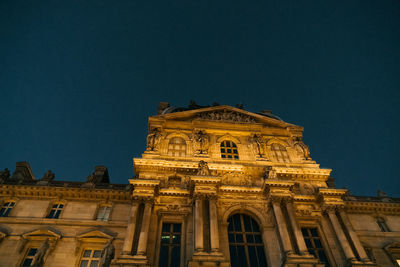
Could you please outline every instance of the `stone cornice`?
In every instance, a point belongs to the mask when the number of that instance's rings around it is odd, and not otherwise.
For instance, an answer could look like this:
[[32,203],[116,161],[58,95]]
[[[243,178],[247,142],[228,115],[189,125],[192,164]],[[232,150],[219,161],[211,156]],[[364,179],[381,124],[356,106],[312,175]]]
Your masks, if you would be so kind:
[[200,184],[219,184],[221,180],[221,178],[220,177],[212,176],[191,176],[191,180],[195,185]]
[[4,184],[0,186],[0,197],[11,197],[26,198],[49,199],[58,198],[80,200],[102,200],[107,199],[110,201],[130,201],[131,197],[131,190],[102,189],[90,188],[76,188],[54,187],[42,186],[20,185],[8,185]]
[[400,203],[396,203],[374,202],[367,202],[349,201],[345,201],[344,203],[346,212],[351,213],[372,213],[370,212],[378,213],[382,213],[387,214],[396,215],[400,214]]
[[237,186],[234,186],[224,185],[219,187],[219,191],[222,193],[237,193],[242,194],[240,193],[249,194],[260,194],[263,192],[262,188],[256,187]]
[[162,196],[179,196],[186,197],[190,196],[190,191],[186,189],[176,188],[164,188],[159,190],[159,195]]
[[114,221],[110,220],[110,221],[85,220],[81,219],[77,220],[65,219],[51,219],[43,218],[21,217],[0,217],[0,224],[21,224],[38,225],[61,226],[72,226],[103,227],[114,227],[127,228],[127,222],[119,221]]
[[344,204],[343,197],[348,191],[347,189],[324,188],[323,188],[319,188],[318,191],[318,200],[322,205],[323,210],[334,208],[343,207]]

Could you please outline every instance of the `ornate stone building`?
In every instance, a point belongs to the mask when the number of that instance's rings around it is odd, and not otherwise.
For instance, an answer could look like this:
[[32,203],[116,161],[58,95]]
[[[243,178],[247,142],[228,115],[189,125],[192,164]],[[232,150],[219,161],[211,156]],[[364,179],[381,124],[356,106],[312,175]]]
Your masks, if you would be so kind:
[[323,169],[311,159],[308,147],[302,140],[303,128],[283,121],[269,112],[251,113],[239,107],[223,106],[200,107],[193,103],[187,108],[175,108],[166,103],[160,103],[158,115],[149,118],[149,133],[147,137],[147,147],[141,158],[132,159],[136,177],[129,180],[129,184],[110,184],[107,168],[100,166],[83,182],[56,181],[52,172],[47,172],[42,179],[36,180],[27,162],[18,162],[12,176],[7,169],[0,173],[0,266],[92,267],[99,266],[165,266],[169,267],[198,266],[292,266],[306,267],[317,266],[398,266],[400,258],[400,199],[390,198],[381,192],[377,197],[353,197],[347,190],[335,188],[329,169]]

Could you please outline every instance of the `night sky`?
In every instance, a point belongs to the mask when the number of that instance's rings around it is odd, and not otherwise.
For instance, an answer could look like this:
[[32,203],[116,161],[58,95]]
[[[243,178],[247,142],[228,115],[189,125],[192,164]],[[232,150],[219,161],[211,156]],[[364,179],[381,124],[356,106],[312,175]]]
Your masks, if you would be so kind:
[[174,106],[187,106],[191,98],[201,105],[208,105],[214,102],[230,105],[242,103],[247,110],[256,112],[267,108],[287,122],[304,126],[304,142],[310,146],[312,158],[326,168],[330,168],[339,188],[346,187],[355,195],[376,195],[376,190],[380,189],[392,196],[400,197],[399,161],[400,145],[400,0],[290,1],[281,0],[247,1],[11,1],[2,0],[0,6],[0,169],[9,168],[13,173],[16,161],[29,161],[37,180],[50,168],[59,180],[84,181],[97,165],[107,165],[112,183],[125,183],[133,176],[132,157],[140,157],[145,148],[147,129],[147,117],[157,113],[158,102],[165,101]]

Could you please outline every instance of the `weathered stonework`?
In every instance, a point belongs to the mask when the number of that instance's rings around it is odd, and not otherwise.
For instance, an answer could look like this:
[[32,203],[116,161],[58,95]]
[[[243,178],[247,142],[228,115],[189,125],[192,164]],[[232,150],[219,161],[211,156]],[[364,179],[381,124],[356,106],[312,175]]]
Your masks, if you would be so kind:
[[[302,140],[302,127],[287,123],[269,113],[254,113],[228,106],[199,107],[193,102],[189,108],[174,108],[163,102],[158,115],[150,117],[146,148],[141,158],[132,159],[136,176],[124,185],[110,184],[107,169],[101,165],[83,182],[56,181],[50,170],[40,180],[36,180],[27,162],[18,163],[14,173],[5,170],[0,173],[0,204],[3,208],[0,214],[0,266],[21,266],[31,258],[32,266],[81,266],[83,260],[101,266],[177,266],[171,263],[172,252],[160,255],[166,243],[178,247],[180,266],[245,266],[255,260],[260,265],[297,267],[326,266],[397,266],[400,259],[400,199],[391,198],[382,194],[378,197],[359,197],[350,195],[347,190],[334,188],[329,169],[322,169],[310,156],[310,150]],[[233,244],[233,221],[239,218],[247,230],[250,218],[253,231],[243,230],[246,241]],[[245,251],[242,258],[235,258],[236,245]],[[252,257],[250,246],[260,246],[257,256]],[[168,238],[178,238],[179,242],[165,243]],[[33,248],[38,251],[29,259],[29,251]],[[250,235],[261,237],[258,241],[250,241]],[[168,229],[175,234],[166,235]]]

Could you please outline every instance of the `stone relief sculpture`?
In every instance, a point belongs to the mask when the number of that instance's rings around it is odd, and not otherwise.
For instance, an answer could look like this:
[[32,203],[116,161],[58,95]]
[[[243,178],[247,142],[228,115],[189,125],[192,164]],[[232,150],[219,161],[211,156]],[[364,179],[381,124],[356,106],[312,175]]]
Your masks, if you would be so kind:
[[273,166],[268,166],[264,168],[264,178],[267,179],[273,179],[277,178],[277,176],[276,171],[271,167]]
[[202,160],[201,160],[198,165],[198,168],[197,175],[202,176],[210,176],[211,174],[211,173],[208,166],[207,162],[206,162]]
[[147,137],[147,146],[146,150],[149,151],[157,151],[161,138],[161,133],[159,129],[158,128],[154,128],[152,129],[151,129]]
[[44,181],[50,182],[55,178],[55,174],[50,170],[48,170],[44,175],[41,180]]
[[209,143],[209,138],[208,136],[205,132],[200,130],[201,131],[198,131],[194,132],[193,137],[193,142],[195,154],[206,154],[208,153]]
[[42,244],[37,251],[30,266],[36,267],[40,267],[43,266],[44,260],[44,258],[48,249],[50,245],[49,244],[49,239],[47,238]]
[[109,240],[108,242],[102,251],[101,256],[99,267],[109,267],[112,259],[114,258],[115,250],[113,243],[112,245],[112,240]]
[[6,168],[2,171],[0,171],[0,183],[2,183],[8,179],[10,178],[10,170],[9,172],[8,168]]
[[313,185],[306,183],[305,184],[301,184],[300,186],[300,190],[301,194],[308,195],[314,194],[315,192],[315,187]]
[[262,157],[263,157],[264,153],[264,143],[262,138],[261,135],[255,134],[249,138],[249,141],[256,149],[257,156]]
[[226,121],[230,121],[244,123],[255,123],[255,121],[253,117],[247,115],[232,111],[228,111],[224,110],[222,111],[218,111],[206,112],[198,114],[198,118],[204,120],[209,120]]
[[304,160],[311,160],[310,153],[308,146],[302,141],[301,137],[295,137],[294,142],[294,147],[299,157]]

